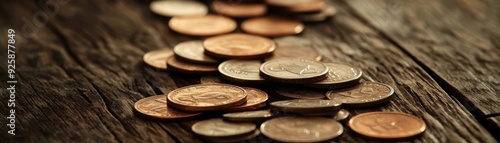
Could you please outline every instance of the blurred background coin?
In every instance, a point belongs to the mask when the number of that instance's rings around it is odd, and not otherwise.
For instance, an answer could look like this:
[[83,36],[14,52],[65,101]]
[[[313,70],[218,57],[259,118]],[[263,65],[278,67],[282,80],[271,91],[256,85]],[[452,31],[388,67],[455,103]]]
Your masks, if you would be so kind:
[[252,17],[264,15],[267,11],[267,6],[263,3],[247,2],[241,1],[235,2],[215,1],[210,6],[213,11],[218,14],[220,14],[231,17],[238,18]]
[[172,50],[168,49],[164,48],[166,49],[160,49],[147,52],[143,57],[143,61],[150,66],[154,67],[158,69],[167,70],[167,60],[173,56],[174,54]]
[[204,16],[200,16],[178,17],[174,17],[170,19],[169,23],[169,27],[173,30],[179,33],[194,36],[209,36],[218,35],[231,32],[235,30],[237,26],[236,22],[232,19],[223,16],[213,15],[206,15]]
[[150,9],[156,14],[168,17],[183,16],[203,16],[207,14],[208,12],[208,7],[202,3],[198,1],[190,0],[166,0],[162,1],[153,1],[150,5]]
[[292,19],[288,19],[286,18],[266,16],[267,17],[259,17],[248,19],[242,22],[241,26],[242,30],[248,33],[264,36],[271,37],[275,37],[291,35],[297,34],[301,33],[304,29],[304,26],[302,22]]

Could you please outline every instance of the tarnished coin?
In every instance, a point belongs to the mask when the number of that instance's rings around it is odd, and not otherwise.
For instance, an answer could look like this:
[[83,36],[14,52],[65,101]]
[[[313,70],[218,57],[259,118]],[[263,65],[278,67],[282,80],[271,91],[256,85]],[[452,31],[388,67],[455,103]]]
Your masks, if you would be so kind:
[[216,57],[228,59],[254,59],[268,56],[275,50],[275,45],[274,41],[268,38],[252,35],[244,34],[240,34],[234,33],[236,34],[228,34],[209,38],[204,41],[203,44],[205,48],[205,54]]
[[194,40],[192,41],[188,41],[177,44],[174,48],[174,53],[177,59],[182,60],[188,62],[200,64],[216,64],[220,63],[220,61],[211,57],[205,55],[204,52],[204,48],[202,43],[203,42],[198,40]]
[[198,84],[196,85],[186,86],[174,90],[169,93],[167,98],[169,106],[175,107],[177,109],[188,111],[211,111],[234,107],[243,104],[246,100],[247,95],[246,91],[242,88],[237,86],[226,84]]
[[181,16],[203,16],[207,14],[208,12],[208,7],[202,3],[197,1],[191,0],[171,0],[167,1],[153,1],[150,5],[150,10],[157,14],[168,17]]
[[273,37],[292,35],[300,33],[304,30],[304,26],[301,22],[296,20],[276,17],[259,17],[250,19],[244,21],[241,25],[242,30],[248,33],[264,36]]
[[200,16],[180,17],[174,17],[170,19],[169,23],[169,27],[173,30],[179,33],[188,35],[197,36],[210,36],[222,34],[231,32],[235,30],[237,26],[236,22],[229,18],[223,16],[213,15],[208,15],[204,16]]
[[306,114],[316,114],[320,113],[335,114],[341,109],[340,105],[342,104],[338,103],[337,103],[330,100],[323,100],[301,99],[295,99],[293,100],[289,100],[277,101],[270,103],[272,109],[274,109],[284,113]]
[[260,68],[260,75],[265,79],[279,82],[290,83],[310,83],[320,81],[326,79],[329,68],[323,64],[319,62],[310,60],[303,59],[299,59],[279,58],[281,59],[276,59],[268,61],[262,64]]
[[342,122],[349,118],[350,114],[347,110],[343,109],[338,112],[337,113],[333,118],[337,121]]
[[268,61],[273,59],[284,58],[297,58],[313,60],[319,61],[322,59],[322,55],[317,51],[311,47],[307,46],[293,45],[295,46],[281,46],[279,43],[277,47],[271,57],[265,59],[265,61]]
[[243,104],[235,107],[229,108],[223,111],[231,111],[229,112],[238,111],[242,111],[253,110],[261,108],[265,106],[266,105],[265,103],[268,99],[269,98],[267,93],[259,89],[248,87],[241,87],[246,90],[247,95],[246,102]]
[[216,83],[227,83],[225,82],[224,82],[220,76],[216,75],[205,75],[200,77],[200,82],[201,84]]
[[307,13],[295,14],[294,18],[302,21],[311,22],[313,22],[323,21],[327,18],[333,16],[337,13],[337,10],[332,6],[328,6],[321,11],[322,12],[314,13]]
[[339,136],[343,133],[343,126],[338,122],[334,120],[326,118],[316,117],[282,117],[269,120],[263,123],[260,127],[261,132],[266,136],[274,140],[282,142],[320,142],[332,139]]
[[281,7],[290,12],[301,12],[299,13],[306,12],[314,12],[321,11],[326,5],[325,1],[323,0],[266,0],[266,4],[267,3],[270,5],[278,7]]
[[258,136],[261,133],[259,129],[257,129],[252,133],[234,137],[219,137],[203,138],[204,139],[209,142],[214,143],[239,143],[244,142]]
[[253,84],[262,83],[265,81],[259,74],[259,69],[261,64],[261,60],[228,60],[221,63],[218,67],[218,69],[220,73],[223,78],[229,81],[240,83],[246,83]]
[[206,137],[224,137],[237,136],[246,134],[251,133],[256,129],[256,125],[252,123],[237,123],[224,121],[222,118],[213,118],[215,119],[211,119],[200,121],[196,123],[191,127],[193,132],[201,136]]
[[167,106],[166,95],[162,95],[158,96],[153,96],[141,99],[134,104],[134,108],[136,112],[141,117],[148,119],[164,121],[178,121],[182,119],[185,119],[195,117],[199,115],[201,115],[201,113],[195,113],[180,111]]
[[359,81],[362,75],[362,70],[359,68],[350,65],[339,63],[324,63],[322,64],[326,65],[329,69],[328,75],[326,79],[321,81],[309,84],[305,84],[305,86],[307,86],[317,88],[332,89],[343,88],[351,86],[359,83]]
[[257,122],[264,121],[273,117],[273,113],[269,110],[261,110],[257,111],[247,111],[243,112],[227,113],[223,115],[223,117],[224,119],[229,121],[244,122]]
[[220,1],[215,1],[211,4],[211,8],[215,13],[225,15],[231,17],[239,18],[252,17],[264,15],[267,11],[267,7],[265,4],[261,3],[243,3],[241,2],[235,3]]
[[191,74],[201,75],[208,74],[215,74],[218,72],[217,67],[218,66],[212,65],[206,65],[196,64],[185,62],[178,60],[174,57],[171,57],[167,62],[168,67],[169,65],[169,70],[178,72],[182,73]]
[[426,127],[425,122],[421,119],[409,114],[393,112],[370,112],[366,113],[360,114],[351,118],[348,123],[349,127],[354,131],[362,135],[375,138],[390,139],[405,138],[414,136],[419,134],[425,131]]
[[394,89],[390,86],[382,83],[368,82],[363,82],[355,86],[346,89],[338,90],[332,90],[327,92],[327,98],[333,101],[337,102],[342,103],[342,106],[349,107],[366,107],[376,105],[387,102],[394,93]]
[[143,61],[150,66],[154,67],[158,69],[167,70],[167,60],[173,56],[175,54],[169,49],[157,49],[159,50],[154,50],[147,53],[143,56]]
[[275,87],[275,92],[280,95],[288,98],[301,99],[322,99],[326,98],[326,91],[317,90],[313,89],[306,88],[295,86],[280,86],[276,88]]

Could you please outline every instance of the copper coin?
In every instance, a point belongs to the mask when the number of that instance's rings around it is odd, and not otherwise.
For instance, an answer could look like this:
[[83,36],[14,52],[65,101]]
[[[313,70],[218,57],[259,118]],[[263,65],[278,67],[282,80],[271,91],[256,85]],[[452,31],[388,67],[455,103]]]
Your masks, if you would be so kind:
[[200,64],[216,64],[220,63],[220,61],[211,57],[205,55],[204,52],[204,48],[202,42],[203,41],[194,40],[192,41],[187,41],[177,44],[174,48],[174,53],[177,59],[189,62]]
[[322,59],[322,55],[317,51],[313,48],[308,46],[297,46],[299,45],[293,46],[281,46],[278,44],[277,48],[276,48],[271,57],[264,59],[267,61],[274,59],[281,58],[297,58],[314,60],[319,61]]
[[212,37],[205,40],[203,44],[205,48],[205,53],[211,56],[228,59],[252,59],[264,57],[268,56],[274,51],[275,47],[275,43],[271,39],[254,35],[242,34],[234,33],[236,34],[229,34],[218,36]]
[[248,133],[252,133],[256,128],[256,125],[252,123],[237,123],[224,121],[222,118],[213,118],[215,119],[211,119],[200,121],[192,125],[192,128],[193,132],[199,135],[206,137],[225,137],[243,135]]
[[329,6],[325,8],[320,12],[316,13],[311,13],[295,14],[294,18],[303,21],[310,22],[314,22],[323,21],[329,17],[334,16],[337,12],[337,11],[333,6]]
[[169,23],[169,27],[173,30],[179,33],[188,35],[197,36],[210,36],[222,34],[231,32],[235,30],[237,26],[236,22],[229,18],[223,16],[213,15],[208,15],[204,16],[200,16],[180,17],[174,17],[170,19]]
[[304,26],[301,22],[296,20],[276,17],[259,17],[250,19],[244,21],[241,25],[242,30],[248,33],[264,36],[275,37],[281,36],[292,35],[300,33],[304,30]]
[[302,59],[297,59],[279,58],[281,59],[276,59],[268,61],[262,64],[260,68],[261,76],[265,79],[279,82],[292,83],[308,83],[315,82],[323,80],[327,78],[327,74],[329,70],[327,66],[319,62],[310,60]]
[[261,64],[261,60],[227,60],[219,65],[218,69],[224,79],[234,82],[243,83],[262,83],[265,81],[259,74],[259,69]]
[[182,73],[191,74],[203,75],[204,74],[216,74],[218,70],[217,71],[217,66],[213,65],[206,65],[196,64],[185,62],[178,60],[174,57],[171,57],[167,62],[168,67],[169,65],[169,70],[178,72]]
[[181,111],[172,108],[167,106],[166,95],[162,95],[158,96],[153,96],[142,99],[138,101],[134,104],[134,108],[137,114],[138,113],[139,113],[141,117],[145,117],[148,119],[167,121],[180,121],[178,120],[194,117],[195,117],[202,114],[200,113],[193,113]]
[[215,13],[225,15],[231,17],[242,18],[247,17],[251,17],[260,16],[265,14],[267,10],[267,6],[265,4],[261,3],[244,3],[238,2],[240,3],[234,3],[219,1],[215,1],[211,4],[211,8]]
[[325,113],[332,114],[332,113],[336,114],[341,108],[340,106],[341,104],[330,100],[326,100],[306,99],[295,99],[293,100],[289,100],[277,101],[270,103],[270,104],[273,110],[274,109],[284,113],[306,114],[312,114]]
[[326,5],[325,1],[323,0],[266,0],[266,3],[273,6],[281,7],[288,11],[293,12],[312,12],[321,11]]
[[320,142],[329,140],[341,135],[343,132],[343,126],[338,122],[334,120],[326,118],[316,117],[282,117],[269,120],[263,123],[260,127],[261,132],[266,136],[274,140],[282,142]]
[[390,97],[394,94],[394,89],[390,86],[382,83],[368,82],[364,82],[350,88],[339,90],[332,90],[327,92],[327,98],[334,101],[341,103],[346,107],[364,107],[376,105],[389,101]]
[[172,0],[168,1],[153,1],[150,5],[150,10],[159,15],[170,17],[179,16],[203,16],[207,14],[208,10],[207,6],[200,2],[192,0]]
[[367,113],[360,114],[351,118],[348,123],[349,127],[354,131],[362,135],[375,138],[392,139],[405,138],[417,135],[425,131],[426,125],[423,120],[412,115],[402,113],[392,112],[369,112]]
[[330,69],[328,73],[328,75],[326,79],[321,81],[310,84],[306,84],[306,86],[308,86],[318,88],[333,89],[338,88],[342,88],[354,85],[359,83],[359,81],[362,75],[362,70],[359,68],[349,65],[341,63],[322,63],[325,65]]
[[324,99],[326,96],[326,92],[324,91],[306,88],[295,86],[282,86],[275,88],[275,92],[280,95],[288,98],[301,99]]
[[237,111],[242,111],[253,110],[261,108],[266,105],[265,103],[268,99],[269,98],[267,93],[259,89],[248,87],[242,87],[247,93],[247,98],[245,103],[241,105],[235,107],[229,108],[225,111],[232,111],[230,112]]
[[259,110],[257,111],[249,111],[241,112],[227,113],[223,115],[223,117],[225,120],[238,122],[256,122],[263,121],[269,119],[275,115],[269,110]]
[[171,49],[159,49],[158,50],[154,50],[147,53],[143,56],[143,61],[150,66],[160,69],[167,70],[167,60],[173,56],[174,55]]
[[176,89],[172,91],[168,94],[168,105],[181,110],[190,111],[211,111],[234,107],[242,104],[246,101],[247,93],[244,89],[238,86],[231,85],[225,84],[197,84]]

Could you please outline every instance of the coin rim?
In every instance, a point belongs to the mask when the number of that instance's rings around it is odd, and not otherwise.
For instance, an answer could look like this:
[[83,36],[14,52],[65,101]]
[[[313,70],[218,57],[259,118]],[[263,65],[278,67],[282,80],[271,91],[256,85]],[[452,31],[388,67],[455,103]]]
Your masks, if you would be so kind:
[[[412,137],[420,134],[424,132],[426,132],[425,131],[427,127],[426,123],[422,119],[410,114],[398,112],[365,112],[367,113],[362,113],[355,116],[350,119],[348,123],[349,128],[350,128],[357,133],[365,136],[370,137],[384,139],[396,139]],[[364,116],[371,115],[373,114],[395,114],[404,116],[415,119],[418,122],[422,124],[422,125],[419,129],[415,129],[414,132],[414,133],[409,134],[406,136],[389,136],[392,135],[394,134],[388,134],[388,136],[381,136],[371,135],[356,128],[353,128],[353,125],[356,119],[361,118]]]
[[[143,98],[135,102],[133,108],[134,109],[134,113],[140,117],[146,119],[152,120],[169,121],[178,121],[182,119],[189,119],[197,117],[201,115],[203,113],[193,113],[189,115],[185,116],[176,116],[174,117],[170,116],[164,117],[166,116],[156,116],[145,113],[143,110],[138,107],[140,103],[144,102],[158,98],[165,98],[168,96],[166,95],[153,95],[155,96],[151,96],[144,98]],[[192,112],[187,112],[173,108],[172,110],[177,110],[180,112],[188,113],[188,114]],[[168,104],[166,104],[167,108],[171,108],[173,107],[169,107]]]
[[[218,83],[209,83],[205,84],[198,84],[181,87],[176,89],[172,91],[167,94],[167,103],[173,107],[180,110],[189,111],[210,111],[221,110],[227,108],[234,107],[242,104],[247,101],[246,100],[247,94],[246,90],[241,87],[235,85]],[[212,85],[227,86],[228,86],[240,89],[244,92],[244,97],[240,99],[236,99],[235,101],[224,104],[222,104],[214,106],[197,106],[185,105],[181,103],[177,103],[172,100],[174,99],[171,99],[172,93],[173,95],[175,91],[177,91],[188,88],[200,86],[214,86]]]
[[[317,117],[278,117],[280,118],[275,118],[268,120],[261,124],[260,129],[261,133],[270,138],[277,141],[284,142],[320,142],[330,140],[339,136],[342,135],[344,128],[342,125],[342,124],[335,120],[327,119],[329,118]],[[267,124],[272,124],[273,120],[275,122],[279,122],[274,120],[286,119],[285,118],[293,119],[300,118],[318,118],[325,119],[325,121],[331,121],[334,123],[331,125],[335,125],[339,127],[339,130],[335,133],[337,134],[331,134],[334,136],[329,136],[331,137],[315,140],[305,140],[307,141],[301,140],[302,141],[293,140],[286,138],[283,139],[279,138],[271,137],[273,136],[271,132],[271,134],[265,130]]]

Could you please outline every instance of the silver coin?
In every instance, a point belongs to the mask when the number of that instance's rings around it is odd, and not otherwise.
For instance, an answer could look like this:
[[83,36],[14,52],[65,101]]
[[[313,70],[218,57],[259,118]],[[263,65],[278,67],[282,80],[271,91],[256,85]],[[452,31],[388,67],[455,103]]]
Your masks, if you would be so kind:
[[262,63],[258,60],[229,60],[222,62],[218,67],[219,72],[220,72],[222,77],[227,80],[229,81],[241,83],[262,83],[265,81],[259,74],[259,69]]
[[200,64],[216,64],[220,63],[220,61],[211,57],[205,55],[204,52],[204,48],[202,44],[202,41],[198,40],[195,40],[191,41],[187,41],[177,44],[174,48],[174,52],[177,59],[189,62]]
[[271,118],[272,116],[273,118],[273,113],[269,110],[260,110],[256,111],[247,111],[243,112],[227,113],[223,115],[224,120],[233,121],[242,122],[240,121],[247,122],[258,122],[266,120]]
[[305,86],[313,87],[315,88],[334,89],[343,88],[351,86],[359,83],[359,79],[360,80],[362,75],[362,71],[361,69],[354,66],[349,65],[341,63],[322,63],[325,65],[329,68],[329,70],[327,78],[321,81],[309,84],[305,84]]
[[266,62],[262,64],[260,68],[261,76],[266,79],[279,82],[290,83],[310,83],[320,81],[327,78],[328,67],[321,63],[316,61],[304,59],[286,58],[281,58],[279,59],[274,59]]
[[197,134],[198,135],[206,137],[226,137],[237,136],[247,134],[252,132],[256,129],[256,125],[252,123],[237,123],[224,121],[222,118],[213,118],[215,119],[210,119],[197,122],[192,127],[193,132]]
[[338,90],[332,90],[327,92],[327,98],[335,102],[342,103],[342,106],[347,107],[366,107],[380,104],[389,101],[390,97],[394,94],[394,89],[390,86],[382,83],[370,82],[363,82],[355,86],[346,89]]
[[320,142],[329,140],[341,135],[343,132],[343,126],[338,122],[334,120],[326,118],[316,117],[282,117],[269,120],[263,123],[260,127],[261,132],[266,136],[274,140],[282,142]]
[[168,1],[153,1],[150,5],[150,10],[157,14],[168,17],[181,16],[203,16],[208,14],[208,7],[204,4],[200,2],[192,0],[170,0]]

